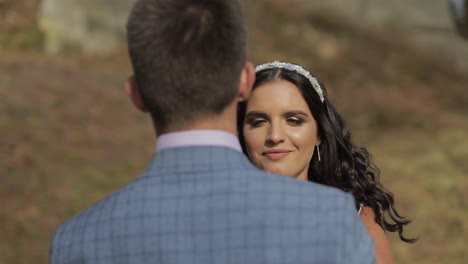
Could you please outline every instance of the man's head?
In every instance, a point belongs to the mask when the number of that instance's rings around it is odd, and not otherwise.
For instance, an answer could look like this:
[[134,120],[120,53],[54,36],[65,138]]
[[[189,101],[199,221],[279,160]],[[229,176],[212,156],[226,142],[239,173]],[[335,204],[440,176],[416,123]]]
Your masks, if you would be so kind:
[[239,87],[243,81],[246,62],[246,25],[239,0],[138,0],[130,15],[127,26],[129,51],[134,71],[135,78],[130,80],[130,95],[136,97],[136,106],[151,113],[157,129],[166,130],[172,127],[181,127],[185,124],[218,115],[235,100],[239,93]]

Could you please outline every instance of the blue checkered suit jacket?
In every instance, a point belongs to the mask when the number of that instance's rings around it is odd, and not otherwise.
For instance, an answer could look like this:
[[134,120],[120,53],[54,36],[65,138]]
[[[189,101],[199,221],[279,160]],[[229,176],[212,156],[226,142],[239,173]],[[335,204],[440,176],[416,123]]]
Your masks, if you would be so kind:
[[156,153],[143,175],[127,186],[104,199],[62,225],[55,234],[51,247],[50,258],[51,264],[86,263],[145,263],[180,264],[197,263],[201,264],[220,263],[226,264],[263,263],[273,264],[278,263],[357,263],[361,264],[374,263],[374,247],[358,216],[351,196],[336,189],[312,183],[303,182],[287,177],[268,174],[252,165],[242,153],[226,147],[200,147],[167,148]]

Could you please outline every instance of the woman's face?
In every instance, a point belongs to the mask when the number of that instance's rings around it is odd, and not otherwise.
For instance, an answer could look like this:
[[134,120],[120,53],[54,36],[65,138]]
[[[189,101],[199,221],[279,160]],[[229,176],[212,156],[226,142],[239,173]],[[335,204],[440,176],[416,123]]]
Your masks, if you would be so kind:
[[297,87],[288,81],[280,80],[270,82],[266,83],[254,89],[247,103],[245,120],[243,126],[243,132],[247,151],[249,157],[256,166],[272,173],[285,175],[303,180],[307,180],[307,174],[310,161],[313,155],[315,146],[319,144],[316,122],[306,102]]

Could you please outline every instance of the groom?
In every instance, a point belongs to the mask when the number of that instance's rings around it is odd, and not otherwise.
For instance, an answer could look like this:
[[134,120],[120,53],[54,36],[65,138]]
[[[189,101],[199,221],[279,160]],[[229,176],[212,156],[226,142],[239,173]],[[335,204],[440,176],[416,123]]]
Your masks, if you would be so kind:
[[359,219],[351,196],[338,190],[289,178],[269,174],[254,167],[242,153],[236,134],[236,104],[248,98],[254,79],[253,65],[246,61],[246,31],[244,17],[238,0],[140,0],[135,4],[128,22],[128,45],[134,71],[126,86],[126,91],[136,108],[151,115],[157,135],[156,151],[145,172],[133,182],[63,224],[56,233],[51,247],[50,264],[81,263],[203,263],[374,263],[374,251],[372,243]]

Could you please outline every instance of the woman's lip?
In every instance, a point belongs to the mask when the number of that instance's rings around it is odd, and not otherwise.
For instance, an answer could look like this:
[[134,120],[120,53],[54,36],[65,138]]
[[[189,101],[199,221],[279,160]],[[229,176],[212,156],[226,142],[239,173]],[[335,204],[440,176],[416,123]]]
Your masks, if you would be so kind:
[[285,150],[271,150],[263,152],[263,155],[267,158],[274,161],[280,160],[287,156],[290,152],[291,151]]

